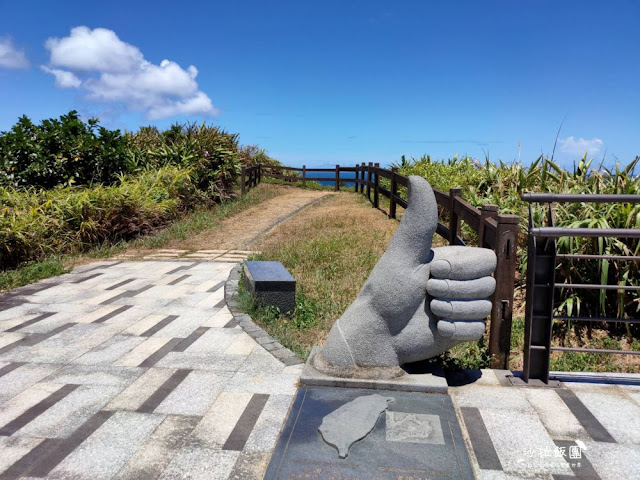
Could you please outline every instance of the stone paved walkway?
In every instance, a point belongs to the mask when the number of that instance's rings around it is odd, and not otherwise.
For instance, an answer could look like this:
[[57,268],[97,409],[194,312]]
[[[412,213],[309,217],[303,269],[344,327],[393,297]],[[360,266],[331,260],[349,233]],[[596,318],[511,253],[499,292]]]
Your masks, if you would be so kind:
[[460,421],[477,480],[506,480],[525,479],[564,480],[575,479],[598,480],[640,480],[640,375],[597,375],[577,374],[559,376],[558,388],[538,388],[513,386],[507,376],[512,372],[483,370],[482,376],[463,386],[448,388]]
[[0,479],[19,478],[88,479],[242,479],[261,478],[296,389],[301,366],[284,366],[238,327],[224,303],[223,285],[235,263],[177,261],[101,262],[79,267],[68,274],[0,295]]

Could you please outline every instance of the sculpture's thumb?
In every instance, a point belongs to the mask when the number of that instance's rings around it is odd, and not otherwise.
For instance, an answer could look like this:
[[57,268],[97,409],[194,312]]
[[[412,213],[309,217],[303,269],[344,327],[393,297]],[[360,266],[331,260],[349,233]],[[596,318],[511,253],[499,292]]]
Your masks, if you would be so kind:
[[416,265],[426,264],[430,259],[432,239],[437,227],[438,219],[437,203],[432,188],[424,178],[417,176],[408,176],[408,206],[398,227],[384,255],[398,260],[402,257],[403,263]]

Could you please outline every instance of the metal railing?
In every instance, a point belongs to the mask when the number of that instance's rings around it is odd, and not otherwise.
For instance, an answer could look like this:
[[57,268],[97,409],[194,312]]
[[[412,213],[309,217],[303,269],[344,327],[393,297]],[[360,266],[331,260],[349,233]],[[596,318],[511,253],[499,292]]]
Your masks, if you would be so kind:
[[[588,260],[640,261],[640,256],[626,255],[608,255],[557,253],[557,239],[562,237],[583,238],[640,238],[640,229],[564,228],[554,226],[553,203],[640,203],[640,195],[586,194],[552,194],[530,193],[521,196],[522,200],[529,202],[529,230],[528,235],[524,362],[523,375],[524,381],[539,380],[548,384],[551,351],[614,354],[640,354],[640,351],[552,346],[553,330],[554,321],[606,322],[625,323],[640,323],[640,319],[587,316],[555,315],[555,293],[558,289],[575,290],[591,290],[640,291],[640,286],[629,285],[555,283],[556,259]],[[532,203],[548,203],[547,226],[537,228],[534,224]]]

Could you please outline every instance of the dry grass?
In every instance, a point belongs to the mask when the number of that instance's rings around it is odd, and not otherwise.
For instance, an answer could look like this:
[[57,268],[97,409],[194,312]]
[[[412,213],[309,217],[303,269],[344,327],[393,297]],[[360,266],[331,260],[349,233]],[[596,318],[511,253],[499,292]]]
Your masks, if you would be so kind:
[[[323,342],[331,326],[355,298],[369,274],[386,248],[398,224],[397,220],[390,220],[380,211],[372,208],[362,196],[345,193],[337,193],[319,201],[275,229],[256,246],[262,253],[258,259],[281,261],[297,280],[298,288],[298,311],[293,318],[279,317],[267,326],[281,341],[302,356],[306,356],[312,347]],[[291,323],[296,325],[293,329]]]

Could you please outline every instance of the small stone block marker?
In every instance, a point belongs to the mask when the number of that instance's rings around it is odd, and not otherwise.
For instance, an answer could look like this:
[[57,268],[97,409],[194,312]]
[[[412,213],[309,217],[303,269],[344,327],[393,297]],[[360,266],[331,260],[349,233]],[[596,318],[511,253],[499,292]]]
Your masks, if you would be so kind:
[[245,286],[250,292],[261,304],[266,306],[273,305],[280,309],[281,312],[290,312],[294,310],[295,306],[295,295],[296,281],[280,262],[272,261],[244,261]]

